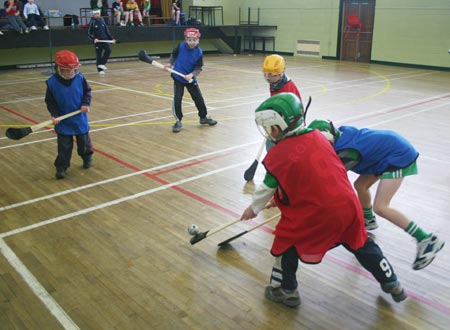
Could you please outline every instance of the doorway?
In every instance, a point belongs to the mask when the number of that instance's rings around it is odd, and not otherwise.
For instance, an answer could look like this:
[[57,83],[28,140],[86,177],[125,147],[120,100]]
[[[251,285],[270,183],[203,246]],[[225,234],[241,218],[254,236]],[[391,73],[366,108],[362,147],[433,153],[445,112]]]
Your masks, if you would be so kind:
[[342,17],[341,21],[340,36],[341,43],[340,48],[340,59],[342,60],[360,62],[370,62],[371,56],[373,29],[375,4],[375,0],[343,0],[341,10]]

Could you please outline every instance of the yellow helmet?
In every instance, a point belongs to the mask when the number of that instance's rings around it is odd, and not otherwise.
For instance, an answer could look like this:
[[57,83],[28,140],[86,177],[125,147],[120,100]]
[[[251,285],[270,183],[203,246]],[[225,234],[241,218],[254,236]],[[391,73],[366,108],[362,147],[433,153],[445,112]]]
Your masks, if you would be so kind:
[[283,57],[279,55],[270,55],[266,57],[263,63],[263,72],[266,74],[270,73],[275,74],[281,74],[284,72],[285,68],[285,61]]

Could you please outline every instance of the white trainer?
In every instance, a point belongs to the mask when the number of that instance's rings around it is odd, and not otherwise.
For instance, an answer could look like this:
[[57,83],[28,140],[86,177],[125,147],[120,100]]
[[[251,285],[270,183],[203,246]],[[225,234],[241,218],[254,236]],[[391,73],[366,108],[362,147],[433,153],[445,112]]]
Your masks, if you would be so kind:
[[365,225],[366,230],[373,230],[378,228],[378,223],[377,225],[376,217],[374,216],[370,219],[364,219]]
[[104,65],[98,65],[97,67],[102,70],[107,70],[107,67]]
[[417,248],[417,255],[415,260],[413,264],[413,269],[418,270],[422,269],[429,265],[434,259],[437,253],[444,247],[445,243],[444,241],[439,239],[435,234],[431,234],[430,238],[425,239],[418,243]]
[[98,72],[100,76],[105,76],[105,72],[104,71],[100,71]]

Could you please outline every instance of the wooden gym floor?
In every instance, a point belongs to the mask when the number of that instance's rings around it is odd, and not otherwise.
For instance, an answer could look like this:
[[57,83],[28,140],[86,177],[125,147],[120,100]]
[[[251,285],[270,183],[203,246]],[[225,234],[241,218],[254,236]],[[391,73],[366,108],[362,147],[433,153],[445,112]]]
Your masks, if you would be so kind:
[[186,229],[190,223],[197,223],[202,231],[213,229],[239,216],[250,201],[252,192],[264,175],[263,166],[259,166],[253,182],[246,183],[242,175],[254,160],[262,140],[253,120],[254,109],[270,94],[261,73],[262,55],[207,55],[200,83],[211,116],[220,122],[216,127],[203,127],[198,124],[197,112],[187,92],[184,99],[184,128],[178,135],[171,132],[172,81],[166,72],[138,61],[109,63],[106,77],[99,77],[92,63],[80,67],[93,88],[93,101],[90,114],[91,134],[95,149],[92,169],[84,170],[75,150],[66,180],[55,180],[53,162],[56,155],[55,135],[50,129],[38,131],[18,141],[8,140],[4,133],[8,127],[29,126],[50,119],[44,102],[46,69],[0,71],[0,329],[392,329],[447,329],[450,322],[450,231],[448,224],[450,217],[450,73],[422,69],[287,57],[287,73],[295,81],[305,99],[313,98],[307,119],[326,118],[334,120],[336,124],[396,130],[410,140],[420,152],[419,175],[407,178],[392,202],[394,206],[407,214],[426,230],[438,233],[448,243],[430,266],[420,271],[411,270],[417,246],[411,237],[384,219],[379,219],[380,227],[372,233],[393,265],[410,299],[396,304],[346,250],[339,248],[330,251],[320,265],[300,265],[298,276],[302,305],[294,310],[268,301],[263,296],[274,261],[269,252],[273,238],[271,231],[276,221],[244,235],[225,248],[217,248],[218,243],[277,213],[274,209],[265,211],[253,221],[234,225],[192,246]]

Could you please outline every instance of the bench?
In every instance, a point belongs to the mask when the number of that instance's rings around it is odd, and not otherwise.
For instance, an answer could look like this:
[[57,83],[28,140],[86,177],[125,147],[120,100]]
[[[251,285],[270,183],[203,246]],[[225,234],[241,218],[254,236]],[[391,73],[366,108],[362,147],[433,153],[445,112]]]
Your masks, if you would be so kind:
[[166,25],[170,23],[171,17],[163,17],[155,15],[150,15],[148,16],[143,16],[143,20],[145,24],[149,26],[152,25],[156,25],[161,24]]
[[261,43],[262,48],[261,50],[264,54],[266,51],[266,42],[271,42],[272,44],[272,53],[275,53],[275,37],[273,36],[245,36],[244,39],[244,52],[247,48],[246,49],[246,44],[248,41],[248,49],[250,53],[255,52],[257,43]]

